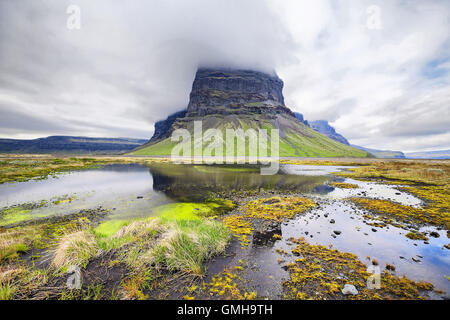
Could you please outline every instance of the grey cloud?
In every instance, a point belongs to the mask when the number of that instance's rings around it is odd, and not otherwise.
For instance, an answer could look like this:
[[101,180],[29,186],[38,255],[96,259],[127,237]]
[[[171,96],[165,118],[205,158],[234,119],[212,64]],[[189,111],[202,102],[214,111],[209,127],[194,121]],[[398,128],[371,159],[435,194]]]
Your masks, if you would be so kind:
[[[449,146],[444,138],[449,131],[449,96],[450,75],[445,73],[437,78],[422,78],[424,65],[449,56],[450,4],[441,0],[409,1],[407,6],[401,1],[366,0],[350,4],[346,1],[318,0],[305,1],[289,0],[152,0],[148,1],[72,0],[46,1],[24,0],[1,0],[0,8],[0,135],[6,137],[22,136],[35,137],[52,134],[123,136],[150,138],[154,122],[186,107],[195,71],[198,66],[233,66],[278,72],[285,82],[285,97],[289,106],[312,120],[325,119],[335,124],[336,128],[354,143],[380,148],[407,149]],[[372,3],[382,8],[383,30],[371,31],[364,27],[366,7]],[[82,24],[81,30],[67,30],[66,24],[68,4],[80,5]]]

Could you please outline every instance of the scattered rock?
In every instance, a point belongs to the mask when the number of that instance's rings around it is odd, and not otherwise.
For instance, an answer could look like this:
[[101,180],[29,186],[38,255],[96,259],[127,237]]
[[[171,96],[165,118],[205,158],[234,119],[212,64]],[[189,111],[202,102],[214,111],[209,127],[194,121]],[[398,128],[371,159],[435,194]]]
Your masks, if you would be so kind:
[[143,199],[143,196],[137,196],[137,199]]
[[333,232],[335,233],[333,234],[340,235],[342,232],[338,230],[334,230]]
[[450,250],[450,242],[448,245],[447,243],[444,247],[449,250]]
[[412,260],[417,263],[420,262],[421,262],[421,260],[417,258],[413,257]]
[[377,232],[377,229],[373,228],[372,229],[371,228],[372,232]]
[[377,266],[379,264],[377,260],[375,259],[373,259],[372,262],[373,265]]
[[396,270],[395,266],[390,264],[386,264],[386,269],[391,271],[395,271]]
[[358,295],[359,293],[355,286],[354,285],[346,284],[342,290],[342,294],[347,295]]
[[332,218],[330,221],[331,224],[334,224],[335,222],[334,218],[333,220]]
[[440,237],[440,234],[437,232],[434,231],[429,234],[431,237],[438,238]]

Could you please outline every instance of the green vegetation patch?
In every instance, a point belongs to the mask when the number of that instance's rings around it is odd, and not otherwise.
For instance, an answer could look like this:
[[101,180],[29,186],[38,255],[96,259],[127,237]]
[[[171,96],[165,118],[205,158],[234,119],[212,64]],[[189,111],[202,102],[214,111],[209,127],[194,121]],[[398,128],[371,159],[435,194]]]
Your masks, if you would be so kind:
[[155,208],[154,211],[161,219],[170,221],[177,220],[198,220],[204,217],[209,217],[218,216],[223,214],[233,209],[234,205],[231,200],[219,199],[215,199],[204,203],[193,203],[189,202],[173,203],[160,206]]
[[345,183],[338,182],[334,182],[329,184],[331,185],[330,186],[337,188],[346,189],[354,189],[359,188],[359,186],[355,184]]
[[244,206],[243,211],[246,217],[269,220],[272,220],[280,222],[286,219],[292,218],[296,215],[316,206],[315,202],[309,199],[298,197],[274,197],[272,198],[253,200],[249,202]]
[[[357,256],[351,253],[342,253],[337,250],[323,246],[310,244],[303,238],[296,239],[291,237],[290,241],[297,245],[291,252],[298,258],[286,265],[291,279],[283,283],[287,298],[300,299],[334,299],[357,300],[390,299],[423,299],[426,292],[433,290],[433,285],[425,282],[416,282],[404,277],[397,277],[386,271],[381,276],[381,288],[373,291],[368,288],[368,282],[374,283],[367,271],[367,266],[360,261]],[[355,295],[343,295],[342,290],[346,284],[354,286],[359,292]]]
[[434,207],[432,203],[423,208],[417,208],[398,204],[387,200],[383,200],[362,198],[351,198],[350,200],[365,209],[373,211],[387,218],[382,220],[387,223],[391,223],[390,218],[394,217],[397,220],[405,223],[428,224],[428,225],[441,226],[445,227],[447,230],[450,229],[450,215],[448,211],[445,211],[438,207]]

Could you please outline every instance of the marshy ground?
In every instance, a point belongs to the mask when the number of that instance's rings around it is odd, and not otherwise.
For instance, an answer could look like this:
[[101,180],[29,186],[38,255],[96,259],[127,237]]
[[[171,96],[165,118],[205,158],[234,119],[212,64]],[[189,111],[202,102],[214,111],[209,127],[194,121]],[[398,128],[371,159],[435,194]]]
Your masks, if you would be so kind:
[[[173,165],[165,158],[107,157],[85,158],[16,155],[0,157],[0,288],[0,299],[393,299],[444,299],[450,290],[450,213],[449,161],[284,159],[279,174],[272,176],[260,176],[258,168],[243,166]],[[67,282],[76,275],[80,272],[80,288],[71,289]],[[377,278],[381,283],[378,289],[372,287]]]

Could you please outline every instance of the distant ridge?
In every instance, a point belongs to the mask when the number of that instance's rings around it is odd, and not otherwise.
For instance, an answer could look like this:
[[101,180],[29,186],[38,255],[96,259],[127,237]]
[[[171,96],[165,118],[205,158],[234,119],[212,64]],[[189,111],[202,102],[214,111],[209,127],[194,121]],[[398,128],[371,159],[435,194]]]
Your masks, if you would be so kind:
[[377,158],[394,159],[400,159],[405,158],[405,155],[400,151],[380,150],[368,148],[363,147],[351,144],[349,142],[345,137],[340,134],[336,132],[335,128],[333,127],[325,120],[309,121],[305,120],[303,114],[299,113],[295,113],[296,118],[300,121],[306,125],[336,141],[353,147],[364,151],[369,153]]
[[416,159],[450,159],[450,150],[439,150],[437,151],[421,152],[407,153],[406,156],[407,158]]
[[145,143],[147,140],[127,138],[96,138],[72,136],[52,136],[48,137],[29,140],[9,139],[0,139],[0,153],[12,153],[35,154],[65,154],[91,154],[95,155],[110,154],[119,154],[127,152]]
[[352,146],[354,147],[365,151],[368,152],[373,155],[377,158],[392,159],[402,159],[406,158],[404,153],[400,151],[382,150],[367,148],[359,146],[353,145]]

